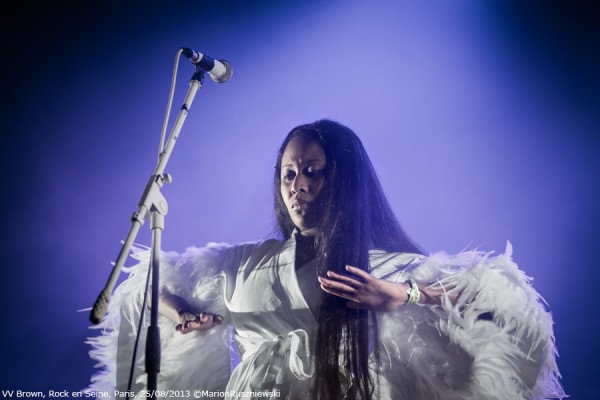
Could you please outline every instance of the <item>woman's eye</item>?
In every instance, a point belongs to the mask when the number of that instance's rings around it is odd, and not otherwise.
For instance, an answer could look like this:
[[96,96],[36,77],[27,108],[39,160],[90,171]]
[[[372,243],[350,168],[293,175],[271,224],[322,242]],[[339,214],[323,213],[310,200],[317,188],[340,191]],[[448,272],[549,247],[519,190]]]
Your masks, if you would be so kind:
[[322,171],[317,169],[314,169],[310,168],[310,169],[305,170],[304,175],[305,175],[310,178],[315,178],[319,177]]
[[292,172],[289,172],[285,174],[284,173],[283,180],[289,182],[293,180],[295,176],[296,175]]

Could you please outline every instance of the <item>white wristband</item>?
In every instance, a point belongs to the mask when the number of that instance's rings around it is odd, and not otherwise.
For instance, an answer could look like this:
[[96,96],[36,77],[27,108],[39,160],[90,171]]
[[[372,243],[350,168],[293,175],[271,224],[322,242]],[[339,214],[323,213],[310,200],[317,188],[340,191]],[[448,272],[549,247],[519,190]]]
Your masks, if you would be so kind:
[[409,285],[409,289],[407,289],[408,300],[407,301],[407,305],[412,304],[418,304],[420,299],[420,294],[421,296],[420,290],[415,280],[409,277],[408,281]]

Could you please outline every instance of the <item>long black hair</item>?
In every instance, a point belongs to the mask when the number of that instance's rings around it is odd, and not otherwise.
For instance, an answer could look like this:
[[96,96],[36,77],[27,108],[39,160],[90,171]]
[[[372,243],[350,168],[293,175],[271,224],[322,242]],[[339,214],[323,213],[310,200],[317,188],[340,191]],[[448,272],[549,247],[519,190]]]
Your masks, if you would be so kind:
[[[384,194],[372,164],[359,138],[348,127],[330,120],[319,120],[313,123],[298,126],[291,130],[283,142],[278,154],[274,182],[274,198],[275,214],[280,232],[284,239],[290,238],[295,227],[289,215],[281,194],[281,162],[283,153],[291,140],[296,137],[317,142],[324,151],[326,161],[324,186],[319,195],[322,207],[318,232],[315,241],[317,257],[317,273],[323,277],[328,269],[346,275],[345,265],[352,265],[369,272],[369,250],[378,248],[391,252],[406,252],[421,253],[420,249],[403,231]],[[377,343],[378,335],[376,313],[365,310],[354,310],[345,306],[346,300],[322,292],[317,335],[314,343],[315,359],[315,381],[312,398],[322,400],[338,400],[344,398],[372,399],[375,385],[368,369],[369,349],[373,348],[373,356],[378,361]]]

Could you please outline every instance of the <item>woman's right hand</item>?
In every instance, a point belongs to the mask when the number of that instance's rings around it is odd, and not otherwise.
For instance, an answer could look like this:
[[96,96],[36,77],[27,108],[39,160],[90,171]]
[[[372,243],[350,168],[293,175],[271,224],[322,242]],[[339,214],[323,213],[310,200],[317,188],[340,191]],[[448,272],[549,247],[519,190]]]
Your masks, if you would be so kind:
[[190,312],[184,312],[180,314],[180,323],[176,326],[176,330],[184,334],[194,331],[206,331],[223,323],[223,317],[220,315],[204,312],[198,314]]

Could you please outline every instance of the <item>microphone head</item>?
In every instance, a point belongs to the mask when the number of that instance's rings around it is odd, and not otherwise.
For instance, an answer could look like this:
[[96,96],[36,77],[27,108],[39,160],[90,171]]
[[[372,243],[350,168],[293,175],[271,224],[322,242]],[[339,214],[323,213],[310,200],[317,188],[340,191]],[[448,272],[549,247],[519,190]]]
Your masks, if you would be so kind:
[[225,60],[218,60],[225,68],[225,73],[221,74],[220,76],[216,76],[210,73],[209,74],[214,82],[221,83],[223,83],[227,81],[231,78],[232,74],[233,73],[232,68],[229,62]]

